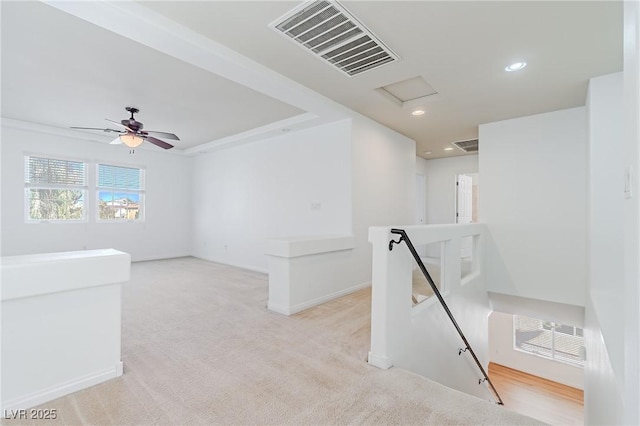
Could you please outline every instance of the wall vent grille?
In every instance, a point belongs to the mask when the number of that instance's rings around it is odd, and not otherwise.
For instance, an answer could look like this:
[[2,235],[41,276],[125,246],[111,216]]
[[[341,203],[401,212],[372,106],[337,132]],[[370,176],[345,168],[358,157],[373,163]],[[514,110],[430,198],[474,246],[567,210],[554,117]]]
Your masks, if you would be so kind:
[[318,57],[334,66],[349,76],[354,76],[392,62],[399,60],[398,56],[394,53],[341,5],[335,1],[319,0],[304,3],[270,24],[269,27],[286,36]]
[[467,153],[478,152],[479,148],[479,140],[477,139],[470,139],[472,140],[468,140],[453,142],[453,143],[456,147]]

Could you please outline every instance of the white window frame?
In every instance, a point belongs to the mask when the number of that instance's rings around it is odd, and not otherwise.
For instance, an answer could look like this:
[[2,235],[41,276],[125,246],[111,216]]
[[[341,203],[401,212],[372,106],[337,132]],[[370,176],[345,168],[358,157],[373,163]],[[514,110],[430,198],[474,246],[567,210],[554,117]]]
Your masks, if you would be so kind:
[[[90,204],[88,198],[88,175],[89,163],[83,159],[53,156],[46,154],[41,154],[23,153],[24,165],[24,213],[25,223],[32,224],[52,223],[59,224],[86,223],[88,220],[88,210]],[[32,219],[30,213],[30,191],[34,189],[73,190],[77,190],[82,191],[83,197],[83,201],[82,218],[76,219]],[[28,170],[28,158],[40,158],[49,160],[82,163],[84,167],[84,185],[45,184],[27,182]]]
[[[145,221],[145,205],[146,169],[139,165],[117,163],[99,162],[96,162],[95,175],[95,200],[93,204],[95,208],[95,214],[96,222],[101,223],[137,223]],[[104,219],[100,218],[100,210],[99,206],[100,200],[100,193],[105,191],[108,191],[129,194],[137,194],[139,201],[139,213],[138,218],[132,219]],[[100,166],[120,167],[121,168],[136,169],[140,171],[141,175],[140,190],[122,189],[104,186],[100,186],[100,180],[99,176],[100,170]]]
[[[521,315],[513,315],[512,328],[512,335],[513,349],[516,351],[531,355],[537,356],[552,361],[570,365],[581,368],[584,368],[585,362],[584,358],[580,361],[574,361],[567,359],[556,357],[556,327],[563,324],[558,324],[551,321],[542,320],[538,318],[527,317],[536,320],[543,322],[551,322],[550,332],[551,330],[551,347],[548,349],[552,352],[550,356],[545,355],[534,351],[530,351],[517,346],[516,327],[517,317],[526,317]],[[575,334],[579,327],[568,325],[565,326],[573,327]],[[584,329],[582,329],[582,336],[584,340]]]

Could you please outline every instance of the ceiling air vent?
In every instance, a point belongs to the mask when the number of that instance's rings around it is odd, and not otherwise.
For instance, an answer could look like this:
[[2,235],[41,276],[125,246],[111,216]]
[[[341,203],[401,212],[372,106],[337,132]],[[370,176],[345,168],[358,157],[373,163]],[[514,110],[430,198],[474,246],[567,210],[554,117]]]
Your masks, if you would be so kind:
[[269,25],[269,27],[286,36],[318,57],[331,64],[350,76],[354,76],[400,59],[341,5],[334,1],[319,0],[304,3]]
[[470,139],[472,140],[468,140],[453,142],[453,145],[465,152],[470,153],[478,152],[479,140],[477,139]]

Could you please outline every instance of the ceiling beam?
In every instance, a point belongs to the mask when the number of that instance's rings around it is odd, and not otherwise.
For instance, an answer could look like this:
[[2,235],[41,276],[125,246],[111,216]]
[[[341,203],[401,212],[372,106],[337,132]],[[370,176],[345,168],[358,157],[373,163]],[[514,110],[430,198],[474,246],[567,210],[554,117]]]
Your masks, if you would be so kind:
[[105,29],[239,84],[313,114],[323,122],[334,121],[352,116],[353,111],[282,75],[164,16],[130,0],[113,2],[109,1],[74,2],[60,1],[44,1],[49,5]]

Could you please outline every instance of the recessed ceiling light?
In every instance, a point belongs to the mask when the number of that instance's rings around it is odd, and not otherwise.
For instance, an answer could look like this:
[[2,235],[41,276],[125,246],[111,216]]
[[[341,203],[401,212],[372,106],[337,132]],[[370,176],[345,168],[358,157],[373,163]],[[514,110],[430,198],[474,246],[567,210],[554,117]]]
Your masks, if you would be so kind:
[[426,155],[429,155],[433,152],[431,151],[424,151],[423,153]]
[[453,147],[447,147],[443,149],[446,151],[452,151],[453,149]]
[[425,114],[425,111],[422,109],[417,109],[411,112],[413,113],[410,113],[414,116],[420,116]]
[[522,69],[527,66],[526,62],[518,62],[514,63],[505,67],[505,71],[511,72],[516,71],[518,71]]

